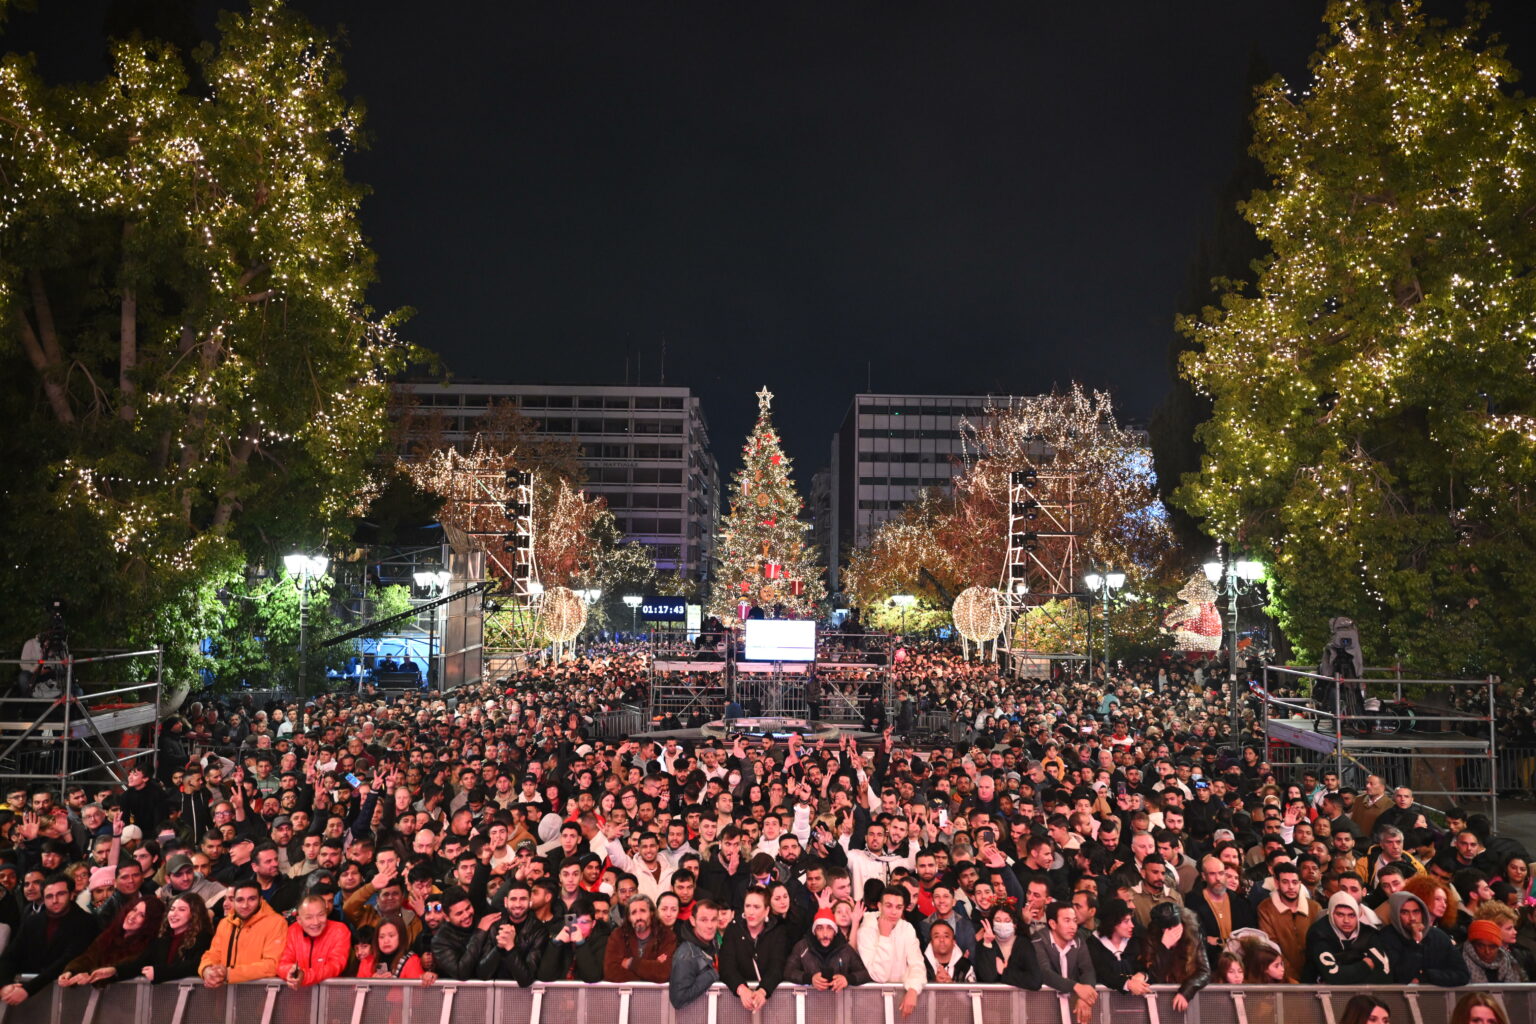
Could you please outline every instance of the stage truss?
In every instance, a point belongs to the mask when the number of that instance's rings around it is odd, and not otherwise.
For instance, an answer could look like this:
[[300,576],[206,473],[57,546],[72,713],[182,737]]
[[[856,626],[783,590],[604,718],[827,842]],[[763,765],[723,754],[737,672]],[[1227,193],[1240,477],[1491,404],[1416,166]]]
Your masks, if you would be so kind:
[[[1074,602],[1082,596],[1077,586],[1078,530],[1076,515],[1081,474],[1077,471],[1029,467],[1009,473],[1007,548],[999,586],[1008,608],[1008,621],[1002,633],[1003,648],[1014,662],[1034,651],[1028,633],[1029,609],[1042,608],[1062,636],[1075,635],[1049,607],[1052,602]],[[1016,636],[1015,623],[1023,619],[1024,636]]]
[[496,473],[482,472],[477,476],[477,504],[485,508],[484,516],[475,516],[473,521],[485,523],[488,528],[471,533],[472,540],[486,551],[491,570],[504,584],[490,603],[500,607],[487,606],[485,618],[485,647],[487,655],[525,653],[535,647],[540,625],[542,585],[539,576],[536,554],[535,477],[531,470],[504,469]]

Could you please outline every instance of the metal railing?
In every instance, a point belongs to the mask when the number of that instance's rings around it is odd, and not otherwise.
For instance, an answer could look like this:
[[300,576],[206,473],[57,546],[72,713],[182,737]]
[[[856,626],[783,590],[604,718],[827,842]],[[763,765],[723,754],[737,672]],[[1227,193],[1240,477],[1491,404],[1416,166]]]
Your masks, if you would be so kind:
[[[1368,775],[1382,776],[1389,787],[1410,786],[1418,796],[1444,796],[1459,804],[1487,800],[1494,829],[1498,829],[1498,783],[1500,755],[1495,736],[1495,680],[1439,680],[1392,678],[1343,678],[1278,665],[1265,665],[1262,688],[1255,688],[1266,745],[1266,760],[1273,768],[1332,770],[1347,784],[1360,788]],[[1405,686],[1454,695],[1480,689],[1478,713],[1419,708],[1406,720],[1388,706],[1369,712],[1361,705],[1368,692],[1383,693],[1390,687],[1400,701]],[[1277,697],[1274,692],[1276,682],[1298,687],[1324,687],[1323,697]],[[1420,732],[1410,737],[1400,732],[1405,723],[1438,729],[1456,727],[1459,732]]]
[[[210,1024],[333,1024],[448,1024],[453,1019],[499,1024],[802,1024],[896,1024],[903,988],[895,985],[864,985],[832,993],[787,984],[779,988],[761,1010],[750,1013],[720,984],[680,1010],[671,1007],[667,985],[562,982],[522,988],[508,982],[439,982],[428,987],[417,981],[339,979],[292,992],[276,981],[250,982],[210,990],[194,979],[158,985],[132,980],[102,988],[53,986],[16,1007],[0,1006],[0,1024]],[[1158,986],[1145,997],[1101,990],[1088,1024],[1161,1024],[1180,1020],[1203,1024],[1334,1024],[1349,998],[1366,991],[1343,986],[1212,986],[1199,993],[1182,1015],[1172,1009],[1174,986]],[[929,985],[909,1020],[917,1024],[986,1024],[999,1021],[1073,1024],[1069,998],[1049,990],[1029,991],[1001,985]],[[1394,1024],[1445,1024],[1465,990],[1426,986],[1379,986],[1367,990],[1389,1006]],[[1536,1021],[1536,985],[1488,985],[1475,988],[1501,1002],[1510,1021]]]
[[1502,793],[1528,793],[1536,791],[1536,748],[1520,747],[1505,747],[1501,746],[1495,763],[1496,771],[1496,787]]
[[645,710],[638,706],[624,704],[611,711],[599,713],[593,716],[592,729],[595,737],[604,739],[625,738],[639,735],[646,730]]

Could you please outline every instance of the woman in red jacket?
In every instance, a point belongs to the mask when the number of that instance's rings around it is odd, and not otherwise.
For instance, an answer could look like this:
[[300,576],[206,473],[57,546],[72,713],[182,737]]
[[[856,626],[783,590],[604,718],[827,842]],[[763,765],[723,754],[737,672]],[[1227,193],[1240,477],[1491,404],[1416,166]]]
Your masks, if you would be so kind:
[[400,926],[392,920],[385,920],[380,923],[372,939],[371,953],[358,961],[356,976],[360,978],[396,978],[405,980],[418,979],[425,985],[432,985],[437,979],[437,975],[424,969],[420,957],[410,951],[405,945]]

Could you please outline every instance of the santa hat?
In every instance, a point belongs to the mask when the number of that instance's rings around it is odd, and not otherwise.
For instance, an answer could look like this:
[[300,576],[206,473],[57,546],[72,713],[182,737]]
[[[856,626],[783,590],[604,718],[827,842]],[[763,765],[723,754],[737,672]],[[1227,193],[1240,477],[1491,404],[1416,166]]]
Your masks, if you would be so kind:
[[831,909],[827,908],[823,908],[816,913],[811,926],[813,930],[818,927],[824,924],[828,925],[836,929],[838,926],[834,915]]

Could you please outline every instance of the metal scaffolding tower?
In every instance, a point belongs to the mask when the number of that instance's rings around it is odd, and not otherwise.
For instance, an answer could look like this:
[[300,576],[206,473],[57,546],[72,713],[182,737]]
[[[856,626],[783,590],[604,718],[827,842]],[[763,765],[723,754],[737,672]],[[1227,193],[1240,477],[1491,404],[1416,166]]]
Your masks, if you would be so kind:
[[[1034,654],[1028,633],[1030,608],[1046,608],[1053,602],[1076,600],[1080,595],[1076,565],[1079,536],[1076,511],[1080,472],[1069,470],[1040,470],[1029,467],[1009,473],[1007,548],[999,588],[1005,598],[1008,614],[1003,634],[1004,646],[1014,664]],[[1023,617],[1025,635],[1017,637],[1015,624]],[[1063,627],[1062,635],[1073,636],[1073,631]]]

